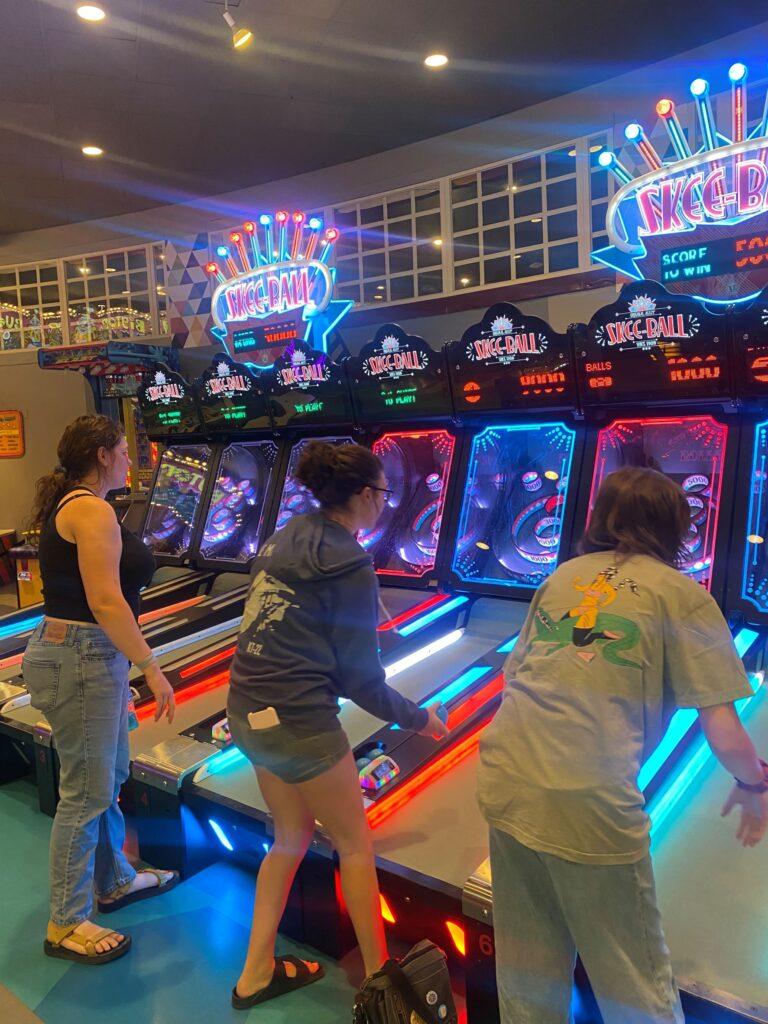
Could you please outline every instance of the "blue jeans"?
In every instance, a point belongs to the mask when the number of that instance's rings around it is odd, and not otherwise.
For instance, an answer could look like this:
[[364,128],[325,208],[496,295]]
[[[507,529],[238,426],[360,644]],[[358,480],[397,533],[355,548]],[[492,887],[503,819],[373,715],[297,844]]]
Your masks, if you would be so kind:
[[31,694],[33,706],[45,714],[50,724],[60,763],[59,800],[51,833],[49,866],[51,919],[58,926],[76,924],[89,919],[93,911],[93,889],[101,897],[132,881],[136,873],[123,853],[125,823],[116,799],[129,773],[128,721],[127,716],[129,662],[97,625],[81,624],[54,627],[44,618],[29,641],[23,660],[24,681]]
[[657,906],[650,856],[634,864],[608,865],[583,865],[531,850],[504,832],[491,827],[490,842],[497,983],[502,1024],[568,1024],[572,1019],[571,1003],[573,971],[578,950],[603,1017],[604,1024],[685,1024]]

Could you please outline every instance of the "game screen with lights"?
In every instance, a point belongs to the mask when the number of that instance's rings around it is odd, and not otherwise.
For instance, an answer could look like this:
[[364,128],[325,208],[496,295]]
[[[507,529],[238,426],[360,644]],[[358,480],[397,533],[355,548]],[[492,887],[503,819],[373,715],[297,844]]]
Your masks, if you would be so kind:
[[768,288],[763,291],[748,305],[738,307],[731,315],[734,361],[737,394],[741,397],[760,397],[768,395]]
[[556,332],[541,318],[524,315],[511,303],[497,303],[488,309],[480,322],[469,327],[459,341],[451,342],[448,348],[448,365],[455,409],[458,414],[485,413],[519,408],[532,409],[570,408],[576,404],[576,387],[570,338]]
[[267,379],[271,414],[275,427],[333,424],[349,424],[353,417],[349,390],[342,369],[329,356],[302,341],[293,341],[287,345],[283,355],[276,359],[274,367],[263,375]]
[[663,472],[683,488],[690,510],[690,524],[681,570],[710,590],[715,550],[718,518],[721,505],[722,476],[728,428],[708,416],[645,420],[619,420],[599,432],[595,465],[590,496],[590,510],[593,506],[600,485],[609,474],[623,467],[649,467]]
[[529,591],[539,586],[556,568],[560,554],[576,433],[561,422],[534,425],[500,425],[487,428],[474,438],[469,460],[469,470],[452,565],[453,573],[464,583],[505,586],[511,590]]
[[685,399],[729,397],[731,386],[727,356],[727,335],[725,318],[709,312],[693,297],[671,294],[655,282],[641,281],[624,285],[615,303],[599,309],[587,326],[579,325],[574,332],[575,355],[582,405],[591,406],[620,402],[628,403],[671,402]]
[[165,366],[156,365],[153,370],[147,373],[143,382],[137,389],[137,396],[148,437],[151,441],[202,433],[200,414],[195,391],[179,374]]
[[300,439],[291,449],[290,456],[276,521],[276,529],[281,529],[294,516],[315,511],[319,508],[319,504],[308,490],[295,479],[296,468],[302,454],[310,440],[318,440],[335,446],[353,443],[352,437],[324,437],[313,439]]
[[170,446],[162,454],[150,502],[142,540],[156,555],[165,554],[181,558],[188,554],[194,532],[211,455],[211,449],[203,445]]
[[358,543],[372,554],[375,568],[379,575],[418,579],[425,577],[435,569],[446,495],[455,448],[455,438],[444,429],[419,432],[387,433],[374,443],[373,451],[381,460],[388,487],[392,493],[386,496],[383,512],[375,528],[371,531],[358,534]]
[[451,417],[453,409],[443,353],[430,347],[424,339],[406,333],[398,324],[385,324],[378,329],[372,341],[363,347],[358,356],[349,358],[347,365],[356,417],[360,423],[382,423],[417,417]]
[[261,389],[259,380],[246,366],[232,360],[222,353],[214,357],[210,366],[194,383],[206,432],[212,434],[246,430],[270,430],[272,426],[268,411],[267,400]]
[[741,596],[762,613],[768,612],[768,559],[766,555],[766,533],[768,526],[768,421],[763,421],[755,425],[749,496],[748,520],[743,552],[743,568]]
[[257,552],[262,539],[266,503],[278,454],[278,446],[271,440],[229,445],[222,454],[215,486],[212,493],[199,547],[200,555],[206,559],[242,565],[247,565]]

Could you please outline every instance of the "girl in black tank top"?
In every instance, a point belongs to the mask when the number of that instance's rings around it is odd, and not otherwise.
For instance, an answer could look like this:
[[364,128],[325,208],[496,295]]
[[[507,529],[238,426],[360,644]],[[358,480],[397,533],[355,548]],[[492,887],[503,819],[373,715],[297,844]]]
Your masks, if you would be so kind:
[[124,955],[131,948],[128,936],[91,923],[95,888],[99,912],[108,912],[138,899],[166,892],[179,881],[176,872],[136,871],[123,853],[125,826],[117,798],[129,771],[128,703],[130,661],[138,666],[156,701],[156,721],[165,713],[171,722],[174,709],[174,693],[137,626],[140,590],[151,580],[155,561],[143,544],[119,525],[113,509],[103,500],[109,491],[123,487],[130,464],[126,442],[119,425],[102,416],[81,416],[67,427],[58,446],[59,468],[38,481],[32,523],[40,529],[40,561],[46,614],[29,642],[23,661],[24,680],[35,707],[46,715],[51,726],[60,762],[59,801],[52,830],[50,856],[50,917],[44,948],[48,956],[100,965]]

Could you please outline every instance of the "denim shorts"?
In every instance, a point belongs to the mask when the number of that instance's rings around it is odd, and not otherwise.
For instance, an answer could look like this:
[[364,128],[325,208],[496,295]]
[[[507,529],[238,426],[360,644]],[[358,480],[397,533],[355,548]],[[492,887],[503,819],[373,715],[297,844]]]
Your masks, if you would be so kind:
[[228,718],[229,727],[234,743],[255,767],[266,769],[286,783],[294,784],[309,781],[329,770],[342,760],[350,750],[348,738],[342,727],[316,733],[308,733],[282,723],[265,729],[257,730],[251,729],[246,716],[239,712],[230,712]]

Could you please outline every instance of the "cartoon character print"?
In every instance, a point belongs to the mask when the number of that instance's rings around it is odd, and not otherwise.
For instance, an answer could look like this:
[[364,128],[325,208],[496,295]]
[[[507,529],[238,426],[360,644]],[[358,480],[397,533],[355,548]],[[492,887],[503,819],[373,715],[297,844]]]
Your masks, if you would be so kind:
[[584,649],[596,644],[606,661],[624,667],[641,667],[638,663],[622,655],[637,646],[640,636],[639,627],[629,619],[606,612],[605,608],[616,600],[620,590],[627,588],[635,595],[638,591],[637,584],[627,577],[617,584],[618,568],[610,565],[584,585],[578,575],[571,584],[581,597],[558,621],[542,608],[536,611],[536,632],[532,642],[552,645],[549,655],[570,645],[578,648],[578,656],[588,664],[596,657],[596,652]]

